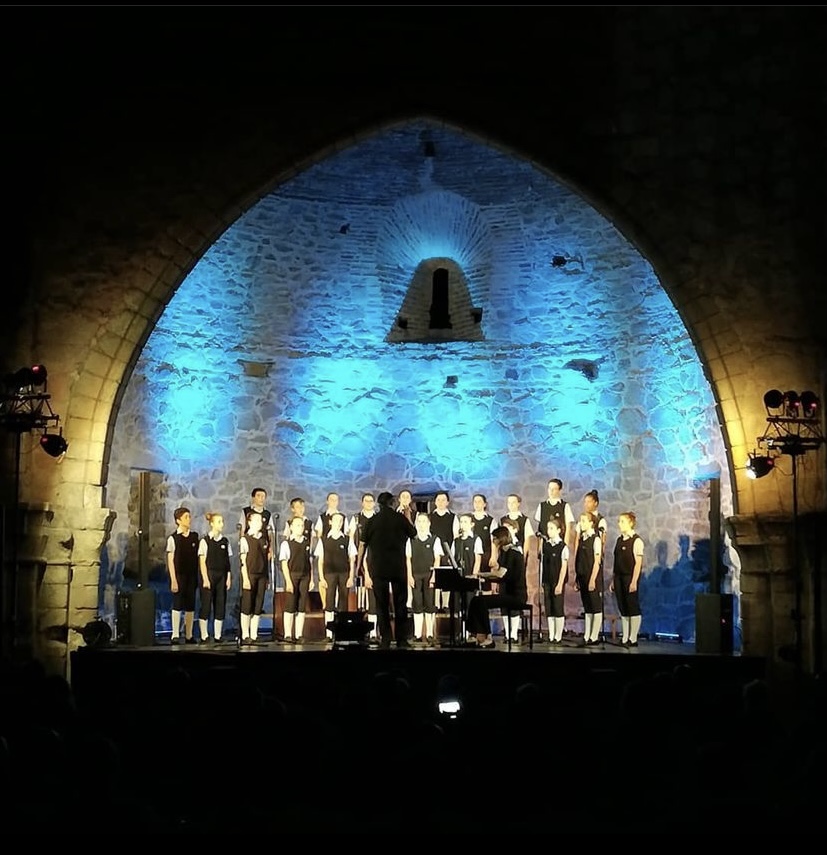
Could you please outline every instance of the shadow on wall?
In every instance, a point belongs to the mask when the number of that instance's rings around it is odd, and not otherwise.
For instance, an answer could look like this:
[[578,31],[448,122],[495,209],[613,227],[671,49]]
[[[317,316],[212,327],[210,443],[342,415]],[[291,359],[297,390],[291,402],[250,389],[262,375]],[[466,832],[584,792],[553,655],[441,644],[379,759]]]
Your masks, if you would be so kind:
[[[657,564],[653,569],[644,569],[644,577],[641,583],[640,594],[642,618],[641,632],[652,637],[656,633],[678,634],[684,642],[694,642],[696,619],[696,594],[711,592],[710,539],[700,539],[692,545],[688,535],[681,535],[679,539],[679,556],[671,566],[667,564],[669,545],[664,541],[658,541],[654,547]],[[728,569],[722,565],[722,572]]]
[[[640,588],[642,619],[641,633],[652,638],[657,632],[680,636],[684,643],[694,643],[696,620],[696,594],[710,592],[710,539],[699,540],[692,545],[688,534],[679,537],[679,556],[673,564],[667,565],[669,543],[660,540],[653,546],[657,565],[650,569],[645,566]],[[119,594],[129,594],[137,588],[139,581],[134,573],[124,569],[124,561],[111,562],[105,548],[101,554],[100,615],[113,628],[113,637],[117,638],[117,599]],[[148,585],[156,594],[155,635],[169,634],[171,630],[170,618],[172,599],[167,572],[163,564],[155,564],[150,568]],[[228,596],[225,629],[229,634],[237,628],[239,601],[238,574],[233,572],[233,585]],[[272,613],[272,590],[268,589],[262,621],[269,627]],[[606,592],[605,612],[618,614],[614,596]],[[734,649],[740,649],[740,637],[738,631],[738,600],[736,596],[735,632]],[[722,582],[725,589],[728,576],[724,575]],[[730,569],[722,564],[722,572]]]

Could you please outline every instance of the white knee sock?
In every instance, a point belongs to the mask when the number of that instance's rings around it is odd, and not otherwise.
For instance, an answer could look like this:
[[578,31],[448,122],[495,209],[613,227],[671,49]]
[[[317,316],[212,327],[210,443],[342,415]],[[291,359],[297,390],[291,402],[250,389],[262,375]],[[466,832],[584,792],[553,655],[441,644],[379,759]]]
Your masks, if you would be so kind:
[[242,639],[246,639],[250,637],[250,629],[251,617],[249,614],[241,613],[240,617],[241,633]]
[[255,640],[258,636],[258,632],[260,620],[260,616],[256,614],[251,616],[250,623],[250,637]]
[[630,618],[622,615],[620,619],[621,623],[621,642],[625,643],[629,640],[630,626]]
[[222,635],[223,627],[223,620],[215,619],[214,624],[214,636],[216,640],[221,639]]
[[638,636],[642,622],[642,618],[641,614],[636,616],[631,616],[629,620],[630,621],[629,640],[630,642],[634,643],[638,641]]
[[424,619],[424,613],[415,613],[413,617],[414,617],[414,637],[418,639],[422,638],[423,627]]
[[590,640],[595,641],[599,641],[599,636],[602,629],[603,614],[602,613],[594,613],[592,617],[592,634]]
[[305,622],[305,612],[299,612],[296,616],[295,626],[296,628],[296,637],[298,638],[303,637],[304,626]]
[[333,631],[326,627],[328,624],[334,621],[335,614],[331,611],[332,612],[325,611],[324,616],[325,620],[326,634],[326,638],[331,639],[333,638]]
[[294,617],[294,613],[290,612],[284,612],[283,616],[284,624],[284,635],[285,639],[293,638]]
[[181,611],[172,609],[171,614],[171,620],[172,638],[176,639],[180,637]]
[[555,628],[554,633],[554,641],[561,641],[564,632],[565,624],[565,617],[554,617],[554,624]]
[[202,640],[206,640],[209,634],[208,629],[208,621],[205,619],[199,619],[200,637]]

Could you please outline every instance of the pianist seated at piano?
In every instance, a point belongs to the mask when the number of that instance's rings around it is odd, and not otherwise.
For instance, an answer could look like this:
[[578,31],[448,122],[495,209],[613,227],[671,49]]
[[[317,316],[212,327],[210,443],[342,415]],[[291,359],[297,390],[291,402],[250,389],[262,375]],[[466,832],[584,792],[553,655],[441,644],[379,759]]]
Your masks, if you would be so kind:
[[469,635],[474,636],[478,647],[492,650],[495,646],[491,633],[490,609],[519,609],[527,603],[527,592],[525,558],[521,551],[514,543],[511,530],[505,526],[500,526],[492,531],[492,541],[494,545],[494,553],[497,557],[497,566],[491,568],[490,573],[480,573],[480,578],[490,578],[496,582],[497,591],[490,593],[481,592],[468,603],[466,628]]

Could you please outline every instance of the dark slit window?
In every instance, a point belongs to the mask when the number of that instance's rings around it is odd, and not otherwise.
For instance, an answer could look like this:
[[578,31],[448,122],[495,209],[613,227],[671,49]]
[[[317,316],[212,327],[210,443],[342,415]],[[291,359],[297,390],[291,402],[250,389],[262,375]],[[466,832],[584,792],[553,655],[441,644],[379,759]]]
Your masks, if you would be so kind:
[[438,268],[433,272],[432,283],[432,301],[430,309],[429,329],[450,329],[452,326],[449,309],[449,289],[448,270],[444,268]]

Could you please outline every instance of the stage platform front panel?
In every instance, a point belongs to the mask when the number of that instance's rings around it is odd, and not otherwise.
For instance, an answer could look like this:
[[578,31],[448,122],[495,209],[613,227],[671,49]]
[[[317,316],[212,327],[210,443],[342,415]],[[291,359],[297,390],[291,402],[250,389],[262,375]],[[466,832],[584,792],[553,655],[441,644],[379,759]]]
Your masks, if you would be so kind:
[[508,648],[500,638],[494,651],[449,647],[382,650],[365,646],[333,647],[332,643],[309,643],[297,646],[265,641],[254,647],[170,645],[168,641],[143,648],[115,645],[99,648],[81,647],[71,655],[71,683],[79,703],[105,711],[108,701],[121,691],[163,692],[173,672],[185,672],[191,680],[232,691],[251,684],[289,704],[295,700],[303,705],[336,703],[341,694],[356,684],[367,683],[379,672],[393,671],[405,677],[418,694],[431,695],[444,675],[456,675],[468,696],[486,704],[512,696],[519,686],[532,681],[545,691],[567,691],[598,690],[608,701],[619,693],[625,683],[688,666],[699,685],[740,684],[766,676],[766,661],[761,657],[700,654],[689,644],[640,641],[639,647],[630,649],[608,642],[583,649],[574,640],[557,647],[539,643]]

